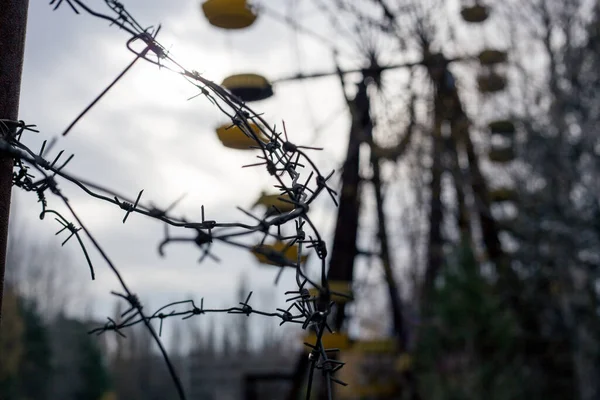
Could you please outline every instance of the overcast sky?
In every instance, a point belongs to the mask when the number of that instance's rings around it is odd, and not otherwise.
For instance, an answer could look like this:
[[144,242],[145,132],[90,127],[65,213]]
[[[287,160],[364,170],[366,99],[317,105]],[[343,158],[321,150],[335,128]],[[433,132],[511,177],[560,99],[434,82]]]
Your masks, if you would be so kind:
[[[223,148],[213,130],[226,121],[218,109],[203,98],[186,101],[197,92],[184,79],[140,61],[51,152],[50,159],[60,150],[76,154],[66,170],[133,198],[144,188],[142,200],[163,207],[184,193],[189,194],[173,213],[199,220],[201,204],[205,206],[207,218],[223,221],[251,221],[234,207],[249,207],[261,192],[275,183],[262,168],[240,169],[242,165],[252,162],[256,153]],[[159,258],[156,248],[163,235],[163,225],[140,215],[131,215],[126,224],[122,224],[123,211],[87,196],[74,186],[61,181],[60,186],[81,218],[113,260],[134,292],[152,309],[169,301],[204,297],[206,307],[236,305],[235,295],[238,278],[245,270],[250,278],[249,289],[255,291],[256,306],[271,310],[282,305],[282,293],[295,287],[293,271],[286,271],[277,288],[272,285],[278,269],[257,264],[253,256],[242,250],[216,244],[213,251],[223,260],[219,263],[208,260],[198,265],[199,251],[191,244],[176,244],[166,248],[167,257]],[[30,6],[19,118],[37,125],[41,133],[29,134],[25,142],[36,150],[44,139],[60,134],[73,119],[134,57],[125,47],[126,33],[86,14],[75,15],[67,5],[54,12],[47,2],[30,1]],[[258,72],[272,79],[310,71],[333,70],[331,48],[308,36],[296,33],[284,23],[262,14],[253,26],[243,31],[226,31],[210,26],[201,12],[198,1],[128,0],[124,5],[145,26],[163,24],[158,40],[185,66],[216,82],[233,73]],[[274,98],[252,105],[271,123],[285,122],[292,142],[326,147],[325,151],[313,156],[322,172],[338,168],[345,152],[349,123],[339,82],[334,78],[300,83],[277,84]],[[73,240],[65,246],[72,254],[80,273],[67,277],[86,289],[94,313],[100,320],[111,314],[114,300],[109,291],[120,289],[116,279],[95,251],[91,252],[97,279],[91,283],[84,257]],[[17,216],[28,226],[48,238],[61,227],[52,219],[38,220],[39,208],[34,194],[16,193]],[[326,237],[330,237],[337,212],[324,197],[319,206],[312,209],[311,215]],[[301,23],[314,27],[321,23],[310,8],[300,7]],[[58,199],[49,198],[51,207],[61,209]],[[105,6],[97,0],[88,3],[100,10]],[[328,120],[318,136],[314,130]],[[178,234],[193,236],[193,232],[181,230]],[[53,239],[58,247],[63,240],[60,236]],[[314,257],[310,267],[317,268]]]

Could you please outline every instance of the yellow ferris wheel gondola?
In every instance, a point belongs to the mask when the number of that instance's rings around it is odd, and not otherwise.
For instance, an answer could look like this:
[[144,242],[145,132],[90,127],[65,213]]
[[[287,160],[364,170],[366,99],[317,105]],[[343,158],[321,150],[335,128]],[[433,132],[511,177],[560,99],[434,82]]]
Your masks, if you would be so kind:
[[226,77],[220,85],[228,89],[233,94],[245,102],[249,102],[263,100],[273,96],[273,91],[271,83],[263,76],[256,74],[239,74]]
[[501,91],[506,87],[507,81],[505,77],[495,72],[488,72],[486,73],[481,73],[477,79],[479,91],[483,93],[493,93]]
[[510,136],[514,135],[516,130],[513,122],[509,120],[496,120],[498,121],[493,121],[488,124],[490,131],[494,134],[502,135],[506,136]]
[[475,5],[471,6],[464,7],[461,11],[461,15],[463,19],[467,22],[472,23],[481,23],[485,21],[489,17],[489,13],[488,8],[480,4],[476,3]]
[[[337,303],[341,304],[349,302],[353,300],[352,282],[346,281],[329,281],[328,283],[330,291],[335,292],[331,294],[331,299]],[[313,297],[318,297],[320,293],[318,288],[314,288],[309,289],[309,294]]]
[[492,65],[504,63],[508,60],[508,55],[506,51],[497,50],[493,49],[486,49],[481,51],[478,57],[481,64],[484,65]]
[[248,5],[246,0],[207,0],[202,5],[202,9],[205,16],[211,25],[221,28],[231,30],[242,29],[248,27],[254,23],[257,17],[257,16]]
[[511,146],[506,147],[492,147],[489,151],[488,155],[490,160],[497,163],[508,163],[514,160],[516,156],[514,148]]
[[290,195],[286,193],[282,194],[268,194],[263,191],[258,199],[253,206],[254,207],[262,205],[268,208],[266,209],[272,209],[274,206],[280,213],[289,212],[294,210],[296,206],[291,201]]
[[[290,246],[286,243],[282,241],[277,241],[272,244],[263,244],[255,246],[251,251],[260,263],[268,265],[280,266],[288,264],[295,264],[298,260],[299,246],[296,244]],[[300,258],[301,265],[305,263],[309,255],[301,255]]]
[[516,190],[512,188],[508,187],[500,187],[496,189],[490,190],[489,194],[489,198],[491,202],[497,203],[506,202],[516,202],[518,198],[518,194]]
[[[336,332],[332,333],[326,332],[321,337],[321,344],[324,349],[331,349],[336,348],[340,350],[345,350],[351,348],[351,341],[348,335],[349,334]],[[317,340],[317,336],[315,332],[311,332],[302,338],[304,343],[307,343],[311,346],[316,346]],[[311,348],[306,346],[305,349],[306,352],[310,352]]]
[[[253,138],[247,135],[240,127],[230,124],[226,124],[218,127],[216,130],[217,135],[219,139],[225,147],[242,150],[250,150],[260,145]],[[258,125],[250,123],[250,126],[255,134],[263,143],[267,143],[268,139],[264,135]]]

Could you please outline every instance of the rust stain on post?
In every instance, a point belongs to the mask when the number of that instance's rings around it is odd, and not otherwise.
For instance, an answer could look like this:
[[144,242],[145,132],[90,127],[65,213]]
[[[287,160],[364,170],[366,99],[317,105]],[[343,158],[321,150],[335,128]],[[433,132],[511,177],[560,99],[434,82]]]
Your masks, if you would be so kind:
[[[26,28],[28,5],[28,0],[0,0],[0,49],[0,119],[17,120],[20,93],[21,75],[22,71]],[[0,325],[1,323],[1,315],[6,259],[9,213],[10,209],[13,159],[0,152]]]

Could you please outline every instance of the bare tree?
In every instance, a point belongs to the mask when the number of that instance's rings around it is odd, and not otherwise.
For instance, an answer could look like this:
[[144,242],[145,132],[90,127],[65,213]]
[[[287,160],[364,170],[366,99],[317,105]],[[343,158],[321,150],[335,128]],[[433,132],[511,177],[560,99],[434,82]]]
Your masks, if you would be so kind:
[[[600,391],[597,381],[600,349],[597,339],[600,329],[600,320],[597,313],[600,252],[600,233],[597,222],[600,211],[597,198],[600,188],[597,128],[600,121],[600,105],[597,94],[600,89],[599,24],[600,6],[597,1],[578,0],[560,1],[530,1],[523,2],[506,2],[506,13],[514,56],[513,73],[518,82],[514,89],[510,109],[519,125],[517,150],[520,156],[518,166],[510,171],[509,175],[521,189],[517,216],[506,227],[518,245],[516,254],[522,272],[527,275],[531,283],[529,296],[537,298],[538,307],[547,311],[539,315],[545,330],[552,333],[552,342],[562,341],[566,347],[579,399],[596,399]],[[559,321],[553,318],[552,313],[560,315]]]

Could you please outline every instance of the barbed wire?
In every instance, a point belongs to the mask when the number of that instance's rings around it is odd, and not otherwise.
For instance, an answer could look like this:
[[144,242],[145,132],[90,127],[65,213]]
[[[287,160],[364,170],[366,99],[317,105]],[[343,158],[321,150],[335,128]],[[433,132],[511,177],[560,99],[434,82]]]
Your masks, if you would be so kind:
[[[127,302],[130,307],[122,314],[119,322],[109,318],[105,325],[89,332],[99,334],[111,331],[124,336],[123,330],[137,324],[144,324],[156,343],[167,365],[180,399],[186,398],[182,384],[160,339],[164,319],[178,317],[185,319],[209,313],[254,314],[280,319],[280,326],[287,322],[299,324],[304,328],[316,331],[316,344],[305,343],[309,348],[310,369],[306,399],[310,399],[314,372],[319,369],[325,378],[328,396],[332,399],[332,382],[347,385],[332,376],[345,364],[327,356],[338,349],[325,349],[321,338],[326,331],[332,332],[326,321],[333,307],[332,295],[346,296],[330,290],[326,275],[327,246],[308,215],[310,204],[325,191],[337,206],[336,193],[328,183],[334,172],[324,176],[305,152],[317,148],[297,145],[289,141],[284,122],[279,132],[238,98],[194,70],[188,70],[178,63],[156,39],[161,26],[144,28],[126,9],[122,3],[114,0],[103,0],[110,14],[95,11],[79,0],[51,0],[55,11],[65,4],[78,15],[83,11],[94,17],[108,21],[130,35],[126,47],[135,54],[135,59],[75,119],[60,136],[66,136],[95,104],[142,58],[160,68],[180,75],[199,90],[198,96],[204,96],[232,121],[231,127],[237,127],[256,144],[255,149],[260,150],[259,162],[244,167],[262,166],[279,183],[275,186],[280,192],[279,200],[293,206],[292,211],[282,211],[273,206],[261,217],[239,207],[238,209],[255,221],[254,225],[237,222],[219,222],[205,218],[205,206],[201,206],[202,220],[193,222],[169,214],[181,197],[164,210],[142,200],[143,190],[139,191],[135,199],[124,196],[102,185],[90,182],[65,171],[74,154],[59,163],[65,151],[59,151],[52,161],[45,157],[58,142],[58,138],[53,138],[49,144],[45,140],[39,151],[35,152],[21,141],[24,131],[38,132],[35,127],[24,122],[0,119],[0,149],[14,158],[13,185],[26,192],[35,193],[41,206],[40,220],[50,213],[62,228],[55,234],[69,233],[62,246],[75,237],[86,259],[93,280],[95,277],[94,266],[82,238],[82,233],[89,240],[118,279],[122,292],[110,292]],[[121,222],[125,223],[131,214],[140,214],[163,222],[165,227],[164,239],[158,245],[158,253],[164,257],[166,245],[175,242],[190,242],[196,245],[202,253],[199,262],[209,257],[218,261],[218,257],[211,253],[211,245],[216,241],[249,250],[269,263],[280,267],[276,283],[284,267],[295,268],[297,290],[285,293],[289,305],[271,312],[254,309],[249,303],[252,293],[238,306],[223,309],[205,308],[203,298],[199,308],[191,299],[168,304],[147,315],[137,295],[131,291],[115,265],[79,217],[58,185],[58,178],[73,184],[86,194],[103,202],[113,204],[126,212]],[[320,283],[311,280],[302,269],[304,249],[311,249],[320,260]],[[75,222],[71,222],[61,213],[48,207],[47,192],[55,196],[65,205]],[[193,230],[194,236],[171,236],[168,226]],[[262,237],[257,245],[248,245],[235,239],[261,233]],[[284,243],[284,248],[278,249],[264,244],[268,238]],[[285,255],[292,246],[297,246],[297,260],[291,260]],[[281,227],[289,225],[294,222],[294,234],[282,235]],[[318,296],[311,296],[307,288],[308,283],[318,289]],[[300,168],[311,168],[307,179],[301,179]],[[153,321],[160,321],[159,333],[151,326]],[[134,47],[140,41],[144,47],[137,51]]]

